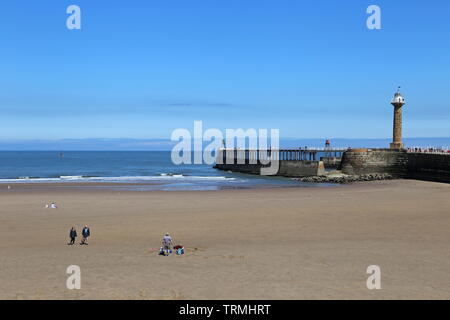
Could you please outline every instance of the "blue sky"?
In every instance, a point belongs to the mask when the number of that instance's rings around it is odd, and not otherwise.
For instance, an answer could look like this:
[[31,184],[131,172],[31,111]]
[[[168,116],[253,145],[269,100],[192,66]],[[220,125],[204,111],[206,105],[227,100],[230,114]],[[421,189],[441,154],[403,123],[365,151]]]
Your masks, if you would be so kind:
[[[404,137],[448,137],[450,132],[450,2],[446,0],[413,1],[397,0],[348,1],[336,0],[305,1],[295,0],[130,0],[126,1],[86,0],[42,0],[38,1],[4,0],[0,5],[0,139],[128,138],[147,139],[167,139],[175,128],[192,129],[194,120],[203,120],[206,128],[279,128],[282,137],[303,138],[339,137],[344,138],[387,138],[391,136],[392,107],[388,104],[399,84],[408,102],[404,109]],[[368,30],[366,26],[366,8],[371,4],[380,5],[382,12],[382,30]],[[82,30],[66,29],[66,7],[72,4],[80,5],[82,13]]]

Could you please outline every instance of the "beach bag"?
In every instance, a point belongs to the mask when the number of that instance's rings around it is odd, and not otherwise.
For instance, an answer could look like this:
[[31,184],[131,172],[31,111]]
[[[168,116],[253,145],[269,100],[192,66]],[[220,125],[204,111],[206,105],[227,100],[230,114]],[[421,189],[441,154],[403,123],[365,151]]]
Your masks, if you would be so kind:
[[161,247],[159,253],[159,255],[165,255],[165,252],[163,247]]

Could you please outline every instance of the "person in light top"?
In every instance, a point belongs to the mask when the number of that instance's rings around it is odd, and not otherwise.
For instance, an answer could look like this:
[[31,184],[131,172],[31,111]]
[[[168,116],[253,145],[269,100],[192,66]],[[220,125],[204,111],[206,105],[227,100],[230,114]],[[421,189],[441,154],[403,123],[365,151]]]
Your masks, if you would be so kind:
[[172,237],[171,237],[169,233],[166,233],[163,238],[162,243],[164,251],[165,250],[171,250],[173,243]]

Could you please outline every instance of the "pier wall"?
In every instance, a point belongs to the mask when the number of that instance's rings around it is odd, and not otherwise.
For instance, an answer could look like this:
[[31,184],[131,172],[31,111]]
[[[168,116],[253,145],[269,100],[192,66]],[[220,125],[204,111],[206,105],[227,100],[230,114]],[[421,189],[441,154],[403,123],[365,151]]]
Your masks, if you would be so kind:
[[443,154],[421,153],[408,153],[408,177],[413,179],[434,181],[450,183],[450,154]]
[[320,160],[323,161],[324,165],[326,169],[336,169],[340,167],[341,165],[341,157],[321,157]]
[[377,149],[350,149],[344,153],[342,160],[340,169],[346,174],[357,175],[378,173],[382,174],[386,173],[401,177],[422,180],[445,182],[450,182],[450,154],[416,153],[408,153],[403,150]]
[[343,173],[351,175],[356,175],[376,173],[386,173],[401,176],[406,176],[408,159],[406,151],[396,151],[388,149],[350,149],[344,153],[341,163],[341,169]]
[[[279,160],[279,168],[276,176],[293,177],[301,177],[310,176],[325,175],[325,170],[324,165],[322,161],[294,160]],[[252,174],[260,174],[262,167],[268,167],[268,165],[256,164],[238,164],[236,163],[230,164],[216,164],[215,167],[217,169],[230,171],[235,172],[247,173]]]
[[[350,149],[344,152],[339,168],[343,173],[349,175],[387,174],[393,176],[413,179],[434,181],[450,183],[450,154],[438,153],[409,153],[404,150],[380,149]],[[322,176],[326,174],[324,161],[304,160],[299,160],[297,156],[292,156],[287,153],[284,153],[282,160],[277,160],[279,165],[278,172],[274,175],[289,177],[301,177]],[[261,174],[261,168],[271,166],[261,164],[258,158],[254,158],[251,153],[248,154],[242,158],[238,157],[236,152],[233,162],[224,164],[216,163],[215,168],[223,170],[253,174]],[[225,159],[223,152],[217,159]]]

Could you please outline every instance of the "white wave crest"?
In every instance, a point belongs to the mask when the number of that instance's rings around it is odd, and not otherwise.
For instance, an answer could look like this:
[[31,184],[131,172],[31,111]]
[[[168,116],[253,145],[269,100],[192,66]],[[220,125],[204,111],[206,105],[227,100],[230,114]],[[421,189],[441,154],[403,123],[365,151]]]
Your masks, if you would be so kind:
[[130,176],[108,177],[95,177],[73,176],[61,176],[58,178],[36,178],[24,177],[13,179],[0,179],[0,184],[5,183],[43,183],[66,182],[70,181],[71,182],[126,182],[165,181],[200,181],[204,180],[211,181],[234,181],[237,179],[223,176],[185,176],[181,174],[166,175],[152,176]]

